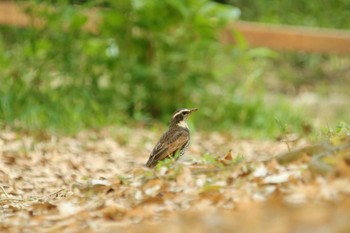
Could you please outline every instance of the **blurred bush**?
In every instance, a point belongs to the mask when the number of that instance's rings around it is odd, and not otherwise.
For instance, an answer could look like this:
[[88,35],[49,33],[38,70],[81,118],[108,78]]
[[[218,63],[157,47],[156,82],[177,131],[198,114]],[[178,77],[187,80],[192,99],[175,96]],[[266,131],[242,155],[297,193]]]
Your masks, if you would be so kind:
[[350,3],[348,0],[334,0],[312,1],[305,0],[285,1],[279,1],[275,0],[266,2],[265,1],[245,0],[223,0],[222,2],[228,3],[240,8],[242,11],[242,19],[245,20],[272,23],[300,25],[317,27],[340,28],[349,29]]
[[[22,128],[67,131],[75,131],[83,128],[136,122],[146,122],[155,118],[167,121],[171,112],[180,107],[196,107],[201,108],[196,125],[203,128],[217,128],[230,130],[235,124],[267,132],[274,132],[278,127],[275,123],[276,117],[285,121],[300,119],[285,103],[266,103],[264,99],[264,88],[261,80],[263,71],[255,68],[249,75],[243,75],[239,70],[249,69],[250,61],[261,58],[267,58],[274,55],[270,50],[248,50],[242,40],[236,47],[218,42],[219,32],[225,25],[238,17],[240,11],[234,7],[220,4],[207,0],[182,1],[178,0],[111,0],[107,1],[88,1],[79,5],[72,4],[68,1],[31,1],[25,11],[33,17],[42,19],[45,24],[40,28],[33,27],[25,29],[2,27],[0,43],[0,74],[3,78],[0,88],[0,120],[4,123]],[[97,33],[84,30],[92,7],[97,8],[101,21]]]

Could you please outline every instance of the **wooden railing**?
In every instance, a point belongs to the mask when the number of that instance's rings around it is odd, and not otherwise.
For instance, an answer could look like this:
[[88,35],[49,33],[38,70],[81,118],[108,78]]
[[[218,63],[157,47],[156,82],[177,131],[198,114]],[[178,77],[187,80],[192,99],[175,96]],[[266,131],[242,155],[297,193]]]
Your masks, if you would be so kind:
[[326,29],[284,25],[277,25],[257,23],[239,21],[234,23],[226,33],[226,39],[230,42],[234,42],[234,38],[230,29],[235,30],[243,35],[249,45],[253,47],[267,47],[278,50],[303,51],[307,52],[320,53],[350,54],[350,31],[346,30]]
[[[350,54],[350,30],[343,30],[316,28],[304,27],[297,26],[277,25],[238,21],[230,25],[230,26],[224,34],[223,40],[226,42],[235,43],[234,37],[232,32],[234,31],[243,35],[249,45],[253,47],[267,47],[278,50],[283,50],[300,51],[320,53]],[[29,18],[18,5],[11,1],[0,1],[0,24],[24,27],[28,26],[30,22]],[[96,15],[93,10],[90,15],[90,20],[87,27],[91,28],[96,28]]]

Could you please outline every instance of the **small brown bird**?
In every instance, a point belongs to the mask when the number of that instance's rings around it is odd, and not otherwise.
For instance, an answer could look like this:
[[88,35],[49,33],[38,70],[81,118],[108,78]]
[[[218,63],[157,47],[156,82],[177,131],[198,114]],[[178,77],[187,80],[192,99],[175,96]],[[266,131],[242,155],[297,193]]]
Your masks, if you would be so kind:
[[[174,112],[168,130],[163,134],[159,140],[151,153],[149,158],[146,164],[147,167],[151,168],[157,165],[158,162],[166,158],[172,158],[177,159],[182,156],[185,152],[190,143],[190,132],[186,121],[189,116],[193,112],[198,110],[196,107],[191,109],[180,109]],[[175,158],[177,152],[179,152],[178,156]]]

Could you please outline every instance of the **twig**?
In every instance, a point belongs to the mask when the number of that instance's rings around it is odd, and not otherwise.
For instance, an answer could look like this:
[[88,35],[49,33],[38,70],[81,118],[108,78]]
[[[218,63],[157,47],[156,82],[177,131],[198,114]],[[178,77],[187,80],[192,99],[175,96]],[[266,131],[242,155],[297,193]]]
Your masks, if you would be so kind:
[[48,194],[42,197],[49,197],[57,194],[63,191],[64,190],[66,189],[64,188],[60,189],[59,190],[52,193]]
[[7,198],[9,198],[9,196],[2,185],[0,185],[1,190],[2,190],[6,197]]
[[301,148],[295,150],[289,151],[285,153],[280,154],[274,157],[279,163],[284,164],[291,162],[298,159],[303,155],[306,154],[311,156],[316,153],[327,150],[327,142],[325,143],[321,143],[314,145],[312,145]]
[[309,163],[309,165],[310,169],[316,172],[324,175],[329,173],[333,171],[333,166],[332,166],[321,161],[322,158],[328,156],[332,155],[337,152],[350,148],[350,143],[347,144],[332,148],[327,151],[314,155]]
[[26,199],[12,198],[9,197],[9,198],[0,199],[0,202],[11,201],[23,201],[21,202],[28,201]]

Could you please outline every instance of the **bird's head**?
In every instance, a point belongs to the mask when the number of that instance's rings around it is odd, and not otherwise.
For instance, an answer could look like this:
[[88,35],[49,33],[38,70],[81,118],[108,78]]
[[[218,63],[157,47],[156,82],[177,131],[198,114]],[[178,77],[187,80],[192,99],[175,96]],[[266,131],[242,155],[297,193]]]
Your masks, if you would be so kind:
[[181,127],[188,128],[186,122],[187,119],[191,114],[192,113],[198,110],[197,108],[193,108],[191,109],[180,109],[174,112],[173,117],[172,115],[171,125],[177,125]]

